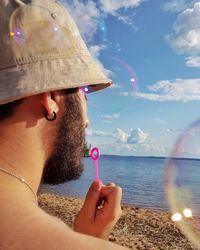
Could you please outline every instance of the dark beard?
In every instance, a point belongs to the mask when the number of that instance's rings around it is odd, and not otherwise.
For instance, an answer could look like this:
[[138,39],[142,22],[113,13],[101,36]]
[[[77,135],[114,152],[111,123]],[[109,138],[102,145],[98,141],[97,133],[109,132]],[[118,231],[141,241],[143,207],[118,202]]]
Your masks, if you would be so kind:
[[85,131],[82,116],[80,99],[77,92],[75,94],[71,89],[66,92],[66,99],[65,103],[66,107],[66,110],[61,121],[60,121],[57,138],[56,138],[53,152],[49,158],[47,159],[43,173],[42,182],[53,185],[63,183],[70,180],[77,179],[81,176],[83,169],[83,165],[81,161],[83,154],[83,147],[85,140]]

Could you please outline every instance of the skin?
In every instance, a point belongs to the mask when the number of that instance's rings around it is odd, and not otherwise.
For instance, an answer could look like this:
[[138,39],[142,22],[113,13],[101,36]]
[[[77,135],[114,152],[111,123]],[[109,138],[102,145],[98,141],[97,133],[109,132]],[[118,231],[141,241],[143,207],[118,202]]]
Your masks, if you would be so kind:
[[[62,221],[55,217],[49,215],[39,208],[35,200],[35,196],[27,186],[15,178],[3,173],[0,171],[0,217],[1,224],[0,229],[0,250],[37,249],[37,250],[50,249],[66,249],[70,250],[81,249],[93,250],[97,249],[126,249],[122,247],[104,240],[108,235],[121,215],[121,209],[120,205],[122,190],[112,182],[105,186],[97,181],[93,182],[88,192],[83,206],[75,220],[73,230],[66,226]],[[36,193],[39,188],[46,159],[52,152],[58,121],[64,112],[64,95],[63,91],[54,91],[54,92],[37,95],[27,98],[17,109],[14,115],[0,123],[0,166],[5,169],[25,179],[33,188]],[[84,95],[83,93],[79,93],[82,105],[82,114],[85,128],[90,124],[87,115],[87,108]],[[43,117],[46,110],[49,115],[56,111],[57,119],[53,122],[48,121]],[[102,198],[106,201],[101,208],[97,208],[99,202]]]

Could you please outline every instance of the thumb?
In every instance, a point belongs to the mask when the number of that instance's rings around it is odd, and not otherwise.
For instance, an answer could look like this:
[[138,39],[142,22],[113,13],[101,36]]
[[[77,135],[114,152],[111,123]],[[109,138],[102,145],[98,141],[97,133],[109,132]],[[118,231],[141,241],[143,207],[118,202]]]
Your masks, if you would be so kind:
[[95,180],[91,185],[86,196],[83,207],[82,206],[82,211],[85,211],[90,220],[93,220],[95,216],[96,211],[96,207],[98,202],[101,190],[102,183],[100,182],[102,181],[97,181]]

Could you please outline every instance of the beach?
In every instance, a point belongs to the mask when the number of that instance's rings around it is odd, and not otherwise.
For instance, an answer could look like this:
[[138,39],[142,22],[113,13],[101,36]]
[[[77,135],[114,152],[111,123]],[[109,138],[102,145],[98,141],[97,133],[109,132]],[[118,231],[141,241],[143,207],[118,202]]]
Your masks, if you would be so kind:
[[[172,250],[197,250],[187,239],[181,232],[175,223],[171,221],[171,217],[170,213],[163,211],[159,210],[147,209],[139,207],[135,207],[130,205],[122,205],[123,212],[122,216],[109,236],[109,240],[117,244],[121,245],[126,246],[131,249],[142,250],[156,250],[160,249],[165,250],[169,249]],[[40,207],[45,211],[50,214],[59,218],[64,222],[70,227],[72,227],[73,221],[76,215],[80,209],[83,203],[83,200],[79,198],[71,197],[60,196],[52,194],[47,194],[41,193],[38,198]]]

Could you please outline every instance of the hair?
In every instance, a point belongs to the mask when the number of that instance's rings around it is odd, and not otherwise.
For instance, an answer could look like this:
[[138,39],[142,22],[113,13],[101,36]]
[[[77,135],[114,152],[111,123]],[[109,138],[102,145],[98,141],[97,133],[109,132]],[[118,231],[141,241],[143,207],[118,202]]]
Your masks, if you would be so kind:
[[0,106],[0,122],[4,121],[6,119],[10,118],[15,112],[18,106],[21,105],[24,100],[25,99],[22,99],[18,100],[11,102],[1,105]]
[[69,89],[65,89],[64,91],[66,95],[71,94],[77,93],[79,89],[80,88],[71,88]]
[[[4,121],[6,119],[10,118],[16,111],[17,107],[21,105],[25,99],[24,97],[23,99],[21,99],[11,102],[1,105],[0,106],[0,122]],[[78,92],[79,88],[73,88],[69,89],[66,89],[64,90],[66,95],[68,94],[72,94]]]

